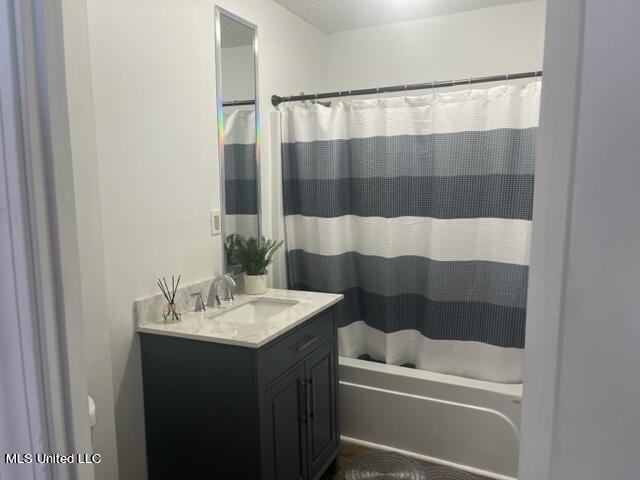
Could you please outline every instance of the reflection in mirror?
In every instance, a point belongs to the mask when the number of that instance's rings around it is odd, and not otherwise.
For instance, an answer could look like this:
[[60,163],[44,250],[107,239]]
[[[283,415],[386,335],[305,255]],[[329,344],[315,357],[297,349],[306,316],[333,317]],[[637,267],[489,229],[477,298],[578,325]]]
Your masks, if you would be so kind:
[[259,170],[258,150],[256,142],[258,128],[257,107],[257,82],[256,73],[257,55],[255,26],[220,8],[216,8],[216,54],[217,70],[219,154],[221,169],[221,192],[223,192],[221,204],[223,245],[226,271],[234,271],[234,266],[231,260],[234,242],[239,237],[260,237]]

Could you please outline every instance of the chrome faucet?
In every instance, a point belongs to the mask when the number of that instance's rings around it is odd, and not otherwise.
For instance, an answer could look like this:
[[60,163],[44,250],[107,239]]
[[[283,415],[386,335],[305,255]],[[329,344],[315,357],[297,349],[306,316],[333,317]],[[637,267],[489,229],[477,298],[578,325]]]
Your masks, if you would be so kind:
[[206,311],[205,301],[203,300],[202,291],[191,294],[192,297],[196,297],[194,309],[195,312],[202,312]]
[[[227,304],[231,304],[234,299],[234,292],[236,287],[236,283],[232,277],[227,274],[217,276],[214,280],[211,287],[211,292],[213,293],[214,305],[217,308],[221,308],[223,300]],[[219,287],[220,283],[225,283],[226,289],[225,296],[221,299],[219,295]]]

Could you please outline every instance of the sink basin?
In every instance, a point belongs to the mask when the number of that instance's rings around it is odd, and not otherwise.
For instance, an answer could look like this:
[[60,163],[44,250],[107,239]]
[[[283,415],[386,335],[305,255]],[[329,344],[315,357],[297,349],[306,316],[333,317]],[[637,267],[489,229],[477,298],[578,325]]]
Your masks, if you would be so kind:
[[269,299],[258,299],[233,308],[220,315],[215,316],[215,320],[227,321],[242,324],[254,324],[263,321],[288,309],[299,302],[293,301]]

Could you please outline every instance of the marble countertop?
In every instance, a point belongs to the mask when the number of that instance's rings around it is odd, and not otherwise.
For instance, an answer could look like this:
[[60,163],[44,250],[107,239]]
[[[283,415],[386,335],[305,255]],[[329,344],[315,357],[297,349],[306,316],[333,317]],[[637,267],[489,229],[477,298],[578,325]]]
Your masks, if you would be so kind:
[[[269,289],[264,295],[236,295],[233,305],[220,308],[208,307],[205,312],[185,311],[179,322],[165,322],[156,318],[143,317],[138,319],[137,332],[171,336],[255,348],[260,347],[329,307],[337,303],[344,297],[340,294],[334,294],[289,290]],[[297,302],[284,311],[254,323],[241,323],[224,319],[222,315],[233,309],[261,298]]]

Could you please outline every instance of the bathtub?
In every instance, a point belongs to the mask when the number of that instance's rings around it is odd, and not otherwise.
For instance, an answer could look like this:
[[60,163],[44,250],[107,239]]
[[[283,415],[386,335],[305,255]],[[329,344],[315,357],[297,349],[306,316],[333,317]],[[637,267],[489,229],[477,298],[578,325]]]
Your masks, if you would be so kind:
[[396,451],[418,459],[449,466],[487,477],[503,480],[517,478],[522,384],[500,384],[344,357],[339,357],[340,373],[341,431],[343,440],[375,448]]

